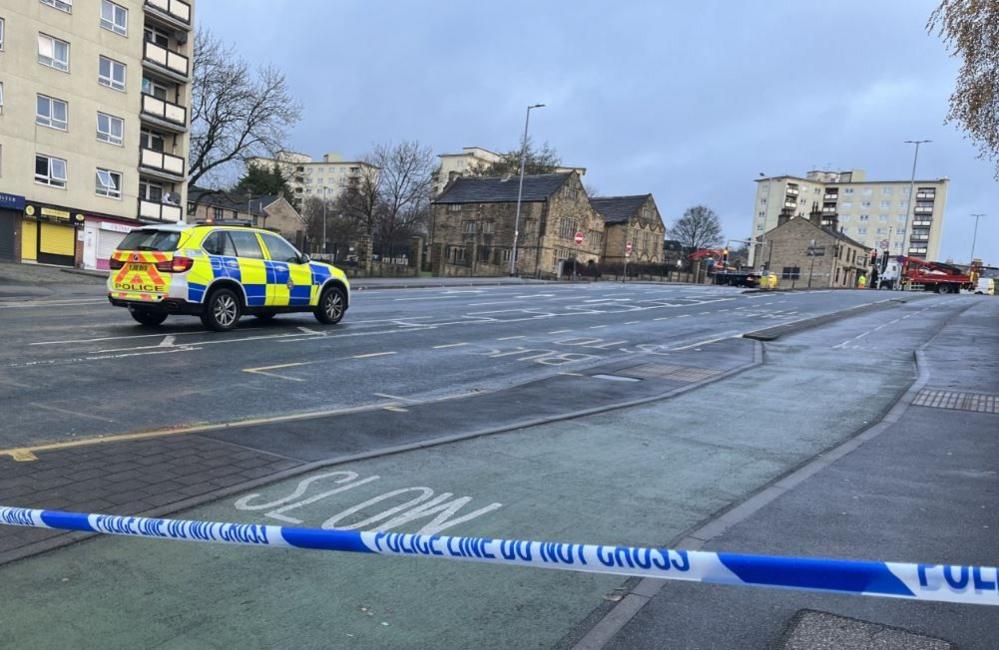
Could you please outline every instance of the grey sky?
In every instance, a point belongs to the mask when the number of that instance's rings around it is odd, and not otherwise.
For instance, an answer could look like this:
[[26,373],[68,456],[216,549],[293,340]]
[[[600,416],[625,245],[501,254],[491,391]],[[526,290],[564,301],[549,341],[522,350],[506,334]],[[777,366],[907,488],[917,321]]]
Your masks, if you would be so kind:
[[873,178],[909,178],[913,153],[903,140],[929,138],[935,142],[921,149],[918,177],[951,177],[941,258],[968,259],[973,222],[968,213],[990,212],[979,228],[976,255],[999,264],[999,189],[988,163],[977,159],[975,148],[943,120],[958,64],[923,27],[936,2],[923,0],[730,2],[455,2],[300,0],[200,0],[197,19],[257,63],[271,63],[286,71],[292,90],[305,105],[304,118],[292,135],[290,147],[317,156],[329,151],[359,157],[375,143],[415,138],[442,154],[473,145],[504,151],[516,147],[527,103],[543,102],[549,106],[532,114],[532,138],[553,144],[567,164],[587,166],[586,182],[605,194],[654,193],[667,224],[691,205],[705,203],[721,214],[727,237],[749,236],[756,178],[759,172],[802,174],[813,167],[862,168]]

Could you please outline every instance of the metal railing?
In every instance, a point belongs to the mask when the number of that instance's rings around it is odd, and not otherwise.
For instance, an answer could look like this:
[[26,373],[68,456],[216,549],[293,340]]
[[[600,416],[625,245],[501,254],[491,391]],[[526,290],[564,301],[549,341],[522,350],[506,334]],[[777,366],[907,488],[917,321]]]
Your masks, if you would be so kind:
[[139,199],[138,204],[139,218],[169,222],[178,222],[183,218],[183,213],[180,206],[175,206],[147,200]]

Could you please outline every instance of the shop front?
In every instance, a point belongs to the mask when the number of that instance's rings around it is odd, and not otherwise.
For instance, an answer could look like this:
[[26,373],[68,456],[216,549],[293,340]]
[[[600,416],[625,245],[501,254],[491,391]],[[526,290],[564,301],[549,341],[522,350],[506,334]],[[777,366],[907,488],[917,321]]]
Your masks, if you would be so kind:
[[21,232],[21,261],[66,266],[76,266],[76,256],[77,229],[83,225],[85,219],[83,215],[60,207],[30,203],[25,206]]
[[18,261],[18,233],[25,205],[25,197],[8,193],[0,192],[0,261]]
[[87,213],[85,219],[85,223],[83,235],[83,265],[85,269],[102,270],[108,270],[110,257],[118,245],[131,230],[139,226],[140,224],[119,219],[115,219],[94,215]]

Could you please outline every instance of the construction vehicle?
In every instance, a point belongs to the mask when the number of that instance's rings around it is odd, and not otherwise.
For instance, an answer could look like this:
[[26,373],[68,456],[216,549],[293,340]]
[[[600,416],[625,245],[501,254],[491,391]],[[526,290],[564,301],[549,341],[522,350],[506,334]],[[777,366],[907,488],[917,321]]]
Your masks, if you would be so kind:
[[974,291],[977,287],[982,265],[981,260],[973,260],[967,271],[951,264],[929,261],[920,258],[903,256],[890,257],[885,254],[879,262],[880,272],[878,288],[894,289],[900,281],[902,289],[931,291],[939,293],[958,293],[962,290]]

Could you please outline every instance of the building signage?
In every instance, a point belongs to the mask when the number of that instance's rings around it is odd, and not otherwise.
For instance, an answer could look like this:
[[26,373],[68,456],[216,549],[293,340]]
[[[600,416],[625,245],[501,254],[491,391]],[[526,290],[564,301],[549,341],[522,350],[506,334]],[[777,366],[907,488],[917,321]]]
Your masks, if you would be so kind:
[[41,208],[40,212],[42,216],[46,216],[64,220],[70,220],[72,214],[68,211],[51,208]]
[[24,214],[40,221],[45,221],[65,223],[69,225],[82,225],[85,220],[84,215],[79,213],[73,214],[68,210],[50,207],[43,207],[29,204],[24,207]]
[[105,221],[101,221],[99,224],[99,229],[109,231],[121,233],[128,233],[132,231],[133,227],[128,225]]
[[25,197],[23,196],[0,192],[0,209],[24,210],[25,206]]

